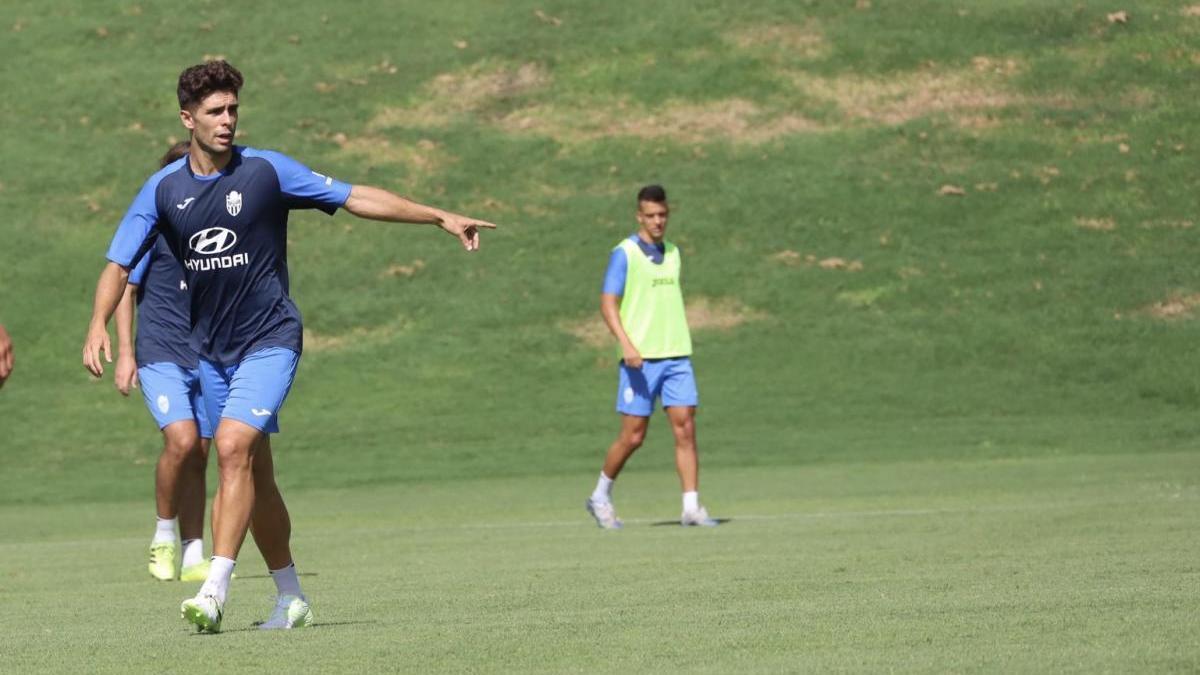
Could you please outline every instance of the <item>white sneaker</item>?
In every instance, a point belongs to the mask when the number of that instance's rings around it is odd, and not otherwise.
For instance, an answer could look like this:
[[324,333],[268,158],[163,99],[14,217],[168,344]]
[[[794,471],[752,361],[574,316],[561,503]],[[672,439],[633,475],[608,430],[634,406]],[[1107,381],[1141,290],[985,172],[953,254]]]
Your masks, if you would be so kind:
[[194,598],[186,599],[181,605],[181,615],[187,621],[196,626],[197,632],[219,633],[223,616],[223,610],[222,603],[214,596],[199,592]]
[[587,510],[595,519],[598,526],[603,529],[622,529],[623,523],[616,515],[615,508],[611,502],[598,502],[590,498],[586,502]]
[[720,524],[714,519],[710,518],[708,513],[705,507],[701,506],[695,510],[682,512],[680,521],[682,526],[691,526],[714,527]]
[[277,596],[276,604],[269,619],[257,627],[262,630],[268,630],[301,628],[311,626],[313,617],[309,603],[302,596],[286,595]]

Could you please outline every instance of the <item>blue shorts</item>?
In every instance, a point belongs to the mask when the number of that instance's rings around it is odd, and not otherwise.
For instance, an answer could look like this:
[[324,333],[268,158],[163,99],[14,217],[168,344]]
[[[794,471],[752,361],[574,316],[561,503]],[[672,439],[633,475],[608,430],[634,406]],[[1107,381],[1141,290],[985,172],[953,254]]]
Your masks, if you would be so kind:
[[633,416],[648,417],[653,413],[655,400],[661,397],[663,407],[698,406],[698,394],[690,357],[644,360],[641,369],[628,368],[622,360],[619,366],[619,383],[616,410],[620,413]]
[[146,404],[161,430],[170,424],[185,420],[195,420],[201,438],[212,438],[213,431],[201,400],[200,376],[198,370],[186,368],[170,362],[158,362],[139,367],[137,372],[141,390]]
[[300,355],[290,349],[273,347],[259,350],[247,355],[237,365],[221,366],[200,358],[201,387],[206,411],[211,420],[226,418],[240,421],[266,433],[278,433],[278,413],[293,383]]

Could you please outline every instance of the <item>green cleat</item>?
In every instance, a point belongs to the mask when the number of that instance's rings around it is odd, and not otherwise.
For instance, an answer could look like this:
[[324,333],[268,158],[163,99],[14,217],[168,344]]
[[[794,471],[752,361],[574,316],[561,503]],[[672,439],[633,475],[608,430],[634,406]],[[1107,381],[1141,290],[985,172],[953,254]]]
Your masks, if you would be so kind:
[[178,561],[180,553],[178,544],[174,542],[167,543],[152,543],[150,547],[150,555],[148,569],[151,576],[162,581],[170,581],[178,579]]
[[181,605],[181,616],[187,621],[196,626],[197,632],[219,633],[223,616],[222,604],[213,596],[205,594],[199,594],[193,598],[185,600]]

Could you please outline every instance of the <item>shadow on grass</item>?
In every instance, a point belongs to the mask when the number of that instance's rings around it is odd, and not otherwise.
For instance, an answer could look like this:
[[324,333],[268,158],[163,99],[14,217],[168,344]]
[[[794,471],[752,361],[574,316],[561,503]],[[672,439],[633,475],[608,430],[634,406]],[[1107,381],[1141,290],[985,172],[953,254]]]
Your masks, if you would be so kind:
[[[372,620],[370,621],[346,621],[326,622],[322,621],[316,622],[303,630],[308,630],[340,627],[344,626],[369,625],[380,623],[381,622]],[[256,632],[261,630],[257,627],[263,622],[254,622],[249,626],[244,628],[224,629],[218,634],[199,632],[194,632],[189,635],[192,637],[211,637],[222,634],[233,633]]]
[[[235,580],[238,579],[246,580],[251,579],[267,579],[271,578],[270,574],[250,574],[244,575],[240,573],[236,575]],[[319,573],[315,572],[298,572],[297,577],[314,577],[319,576]]]
[[[680,526],[680,521],[678,519],[674,520],[657,521],[650,523],[650,526],[656,527],[665,526]],[[732,518],[712,518],[719,525],[723,525],[732,521]]]

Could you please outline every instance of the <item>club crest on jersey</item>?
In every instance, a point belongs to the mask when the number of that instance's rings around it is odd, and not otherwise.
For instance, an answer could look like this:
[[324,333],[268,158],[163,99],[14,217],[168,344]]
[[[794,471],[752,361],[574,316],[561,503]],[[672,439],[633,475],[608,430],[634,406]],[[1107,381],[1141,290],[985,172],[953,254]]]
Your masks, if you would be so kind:
[[227,212],[232,216],[236,216],[240,213],[242,206],[242,193],[235,191],[230,191],[226,197],[226,204]]

